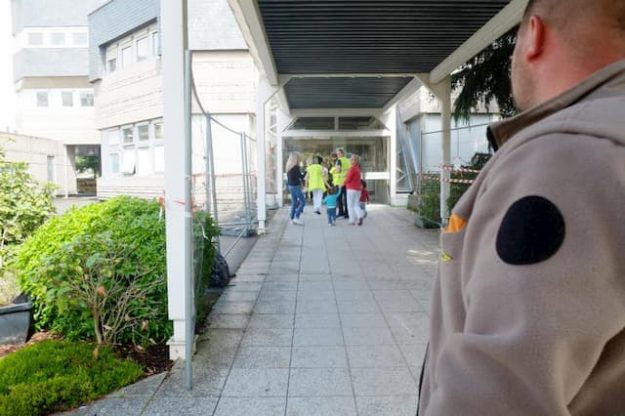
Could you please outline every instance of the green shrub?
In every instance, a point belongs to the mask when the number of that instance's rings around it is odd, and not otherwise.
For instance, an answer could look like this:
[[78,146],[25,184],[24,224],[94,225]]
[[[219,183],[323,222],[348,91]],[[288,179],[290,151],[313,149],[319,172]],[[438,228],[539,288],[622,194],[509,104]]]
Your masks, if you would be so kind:
[[[69,339],[92,339],[95,331],[92,313],[84,299],[77,295],[76,288],[85,288],[84,281],[90,261],[92,270],[108,260],[112,262],[111,253],[121,253],[114,262],[114,267],[103,271],[126,281],[126,287],[134,283],[150,288],[141,296],[130,300],[128,326],[124,327],[116,341],[123,343],[145,343],[150,340],[157,342],[165,341],[171,334],[171,324],[167,316],[166,264],[165,253],[165,222],[159,219],[159,203],[128,197],[118,197],[105,202],[71,210],[63,216],[55,217],[41,227],[35,234],[25,241],[19,251],[16,264],[22,288],[32,298],[36,324],[39,329],[48,329],[62,333]],[[135,325],[137,321],[149,323],[139,333]]]
[[193,235],[194,261],[194,269],[195,293],[197,310],[196,311],[196,321],[197,325],[201,325],[207,316],[209,311],[208,297],[205,294],[211,283],[210,279],[214,260],[216,252],[216,248],[213,241],[214,237],[219,235],[219,231],[214,223],[213,218],[205,211],[195,212],[194,219]]
[[[61,332],[69,339],[93,339],[99,330],[104,342],[143,344],[166,341],[171,336],[172,326],[167,315],[165,220],[159,217],[159,203],[128,197],[118,197],[105,202],[74,209],[62,216],[54,218],[44,225],[21,246],[16,263],[22,288],[33,300],[37,327]],[[209,278],[214,250],[212,239],[216,231],[210,216],[201,212],[195,215],[195,269],[202,274],[196,277],[197,288],[206,286]],[[97,302],[100,317],[95,315],[93,306]],[[127,300],[127,305],[123,305],[120,299]],[[127,310],[118,309],[121,306],[127,306]],[[124,318],[122,323],[115,316]]]
[[43,415],[71,408],[95,399],[135,381],[142,376],[142,370],[139,365],[128,360],[117,359],[109,348],[101,348],[98,359],[93,358],[91,344],[48,340],[27,347],[0,359],[0,414],[8,416],[20,416]]
[[34,177],[28,173],[28,164],[24,162],[10,162],[5,160],[4,154],[0,148],[0,276],[2,275],[7,262],[11,257],[13,247],[20,243],[44,222],[54,211],[52,200],[52,193],[54,185],[38,183]]
[[421,191],[417,208],[418,214],[423,228],[436,228],[440,227],[441,220],[440,215],[440,182],[433,175],[422,181]]

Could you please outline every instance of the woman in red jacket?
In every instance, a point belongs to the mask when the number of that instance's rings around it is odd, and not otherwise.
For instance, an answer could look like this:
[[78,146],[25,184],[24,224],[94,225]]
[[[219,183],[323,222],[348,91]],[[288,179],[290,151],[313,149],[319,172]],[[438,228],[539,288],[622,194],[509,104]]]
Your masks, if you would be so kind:
[[360,207],[359,202],[361,191],[361,178],[360,159],[358,155],[352,153],[351,160],[351,166],[347,173],[344,185],[347,190],[347,205],[350,225],[354,225],[356,221],[360,227],[363,222],[364,214]]

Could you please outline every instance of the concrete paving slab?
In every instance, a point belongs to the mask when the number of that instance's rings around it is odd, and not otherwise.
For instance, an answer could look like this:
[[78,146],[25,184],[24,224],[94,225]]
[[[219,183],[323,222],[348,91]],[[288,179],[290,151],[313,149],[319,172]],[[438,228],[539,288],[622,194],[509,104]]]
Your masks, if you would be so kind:
[[358,396],[356,399],[357,402],[358,416],[378,416],[382,415],[395,416],[415,416],[417,409],[417,396],[400,396],[378,397],[368,397]]
[[214,416],[248,416],[252,415],[257,416],[280,416],[284,415],[286,404],[286,398],[225,398],[220,399]]
[[264,328],[287,329],[294,327],[294,316],[291,314],[266,314],[254,313],[251,317],[249,323],[248,328]]
[[291,360],[291,346],[286,347],[241,347],[234,361],[233,368],[245,368],[249,369],[272,368],[289,368]]
[[289,380],[289,369],[232,369],[229,376],[223,391],[223,397],[246,397],[250,398],[269,397],[285,397],[287,393],[287,388]]
[[291,368],[348,368],[346,350],[344,346],[309,346],[307,347],[294,347],[292,354]]
[[[147,405],[142,414],[146,416],[169,416],[174,415],[199,416],[212,415],[218,401],[218,397],[173,397],[158,395]],[[120,416],[125,413],[116,413]]]
[[288,391],[289,397],[332,396],[352,396],[353,393],[348,368],[292,368],[290,374],[289,387]]
[[289,397],[286,415],[291,416],[356,416],[357,414],[353,397]]

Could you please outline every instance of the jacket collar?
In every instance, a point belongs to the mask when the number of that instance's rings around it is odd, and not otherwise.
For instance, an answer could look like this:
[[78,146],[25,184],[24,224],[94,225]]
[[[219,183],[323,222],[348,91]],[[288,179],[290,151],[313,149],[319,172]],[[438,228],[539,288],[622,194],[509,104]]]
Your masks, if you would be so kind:
[[602,69],[594,73],[579,84],[573,88],[556,97],[549,100],[512,118],[494,123],[487,128],[487,137],[492,148],[496,151],[512,137],[524,129],[586,98],[605,85],[609,85],[613,81],[625,77],[625,60],[621,60]]

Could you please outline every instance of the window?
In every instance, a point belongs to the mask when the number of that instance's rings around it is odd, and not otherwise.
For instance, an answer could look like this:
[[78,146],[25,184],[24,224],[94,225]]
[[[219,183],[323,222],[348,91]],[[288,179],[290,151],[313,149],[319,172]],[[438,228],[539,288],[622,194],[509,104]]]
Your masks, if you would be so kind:
[[48,96],[48,92],[46,91],[40,91],[36,93],[37,99],[37,107],[48,107],[49,103]]
[[116,58],[112,58],[108,60],[108,72],[111,73],[115,72],[117,67],[117,60]]
[[72,38],[73,36],[73,44],[76,46],[86,46],[88,43],[88,34],[84,32],[80,32],[76,33],[73,33]]
[[110,170],[112,174],[116,174],[120,173],[120,157],[119,153],[115,152],[117,153],[111,153],[110,156]]
[[135,159],[136,157],[134,148],[130,150],[124,151],[123,156],[122,174],[126,174],[131,175],[135,173]]
[[65,44],[65,33],[51,33],[50,41],[53,46],[61,46]]
[[134,140],[134,132],[132,126],[128,126],[130,127],[124,127],[122,130],[123,144],[132,144]]
[[43,34],[39,32],[31,32],[33,33],[28,33],[28,36],[27,41],[29,46],[39,46],[43,44]]
[[137,153],[136,174],[143,176],[150,175],[152,172],[152,163],[151,148],[144,148],[142,149],[138,149]]
[[158,56],[159,54],[159,39],[158,32],[153,32],[151,36],[152,38],[152,55],[154,56]]
[[55,182],[55,156],[47,156],[47,181],[53,183]]
[[122,68],[125,68],[129,66],[132,62],[132,50],[131,45],[127,47],[122,49]]
[[137,127],[138,137],[139,141],[148,141],[150,137],[149,136],[149,125],[147,124],[142,124]]
[[61,92],[62,98],[62,105],[65,107],[73,107],[73,92],[69,91],[63,91]]
[[154,138],[157,140],[162,140],[163,138],[163,126],[162,122],[158,122],[154,123]]
[[159,173],[165,172],[164,171],[164,146],[157,146],[153,148],[154,150],[154,172]]
[[110,145],[114,145],[119,144],[119,132],[118,128],[113,130],[109,130],[107,133],[108,144]]
[[94,97],[93,93],[83,92],[85,93],[80,93],[80,99],[82,108],[83,107],[92,107],[94,104]]
[[137,61],[141,61],[146,59],[148,56],[149,47],[148,43],[148,39],[149,38],[146,37],[139,39],[136,42],[136,49]]

